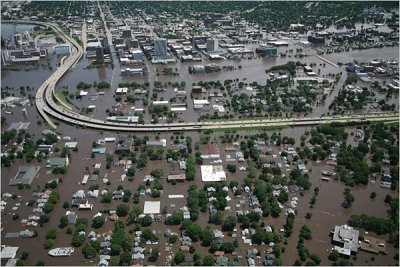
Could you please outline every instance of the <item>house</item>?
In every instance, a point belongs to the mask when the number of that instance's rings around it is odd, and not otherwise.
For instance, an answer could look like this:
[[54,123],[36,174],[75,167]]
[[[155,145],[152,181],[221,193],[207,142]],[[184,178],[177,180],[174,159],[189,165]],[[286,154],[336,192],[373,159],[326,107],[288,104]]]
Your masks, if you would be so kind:
[[30,238],[35,237],[35,233],[33,231],[27,230],[23,230],[25,231],[20,231],[19,233],[19,237],[26,238]]
[[216,265],[219,266],[228,266],[228,258],[224,256],[220,256],[216,258]]
[[185,211],[184,210],[183,215],[184,220],[190,220],[191,216],[190,217],[190,212],[189,211]]
[[50,158],[47,162],[47,163],[46,167],[50,167],[52,168],[68,166],[69,164],[69,160],[67,155],[65,158]]
[[266,259],[268,260],[264,260],[263,265],[266,266],[274,266],[274,261],[271,259]]
[[72,197],[72,201],[71,205],[72,207],[76,206],[77,207],[81,204],[87,204],[87,202],[88,202],[84,192],[84,190],[78,190]]
[[209,147],[209,151],[210,159],[220,159],[220,152],[218,146],[215,144],[209,144],[208,149]]
[[130,152],[131,150],[132,145],[132,141],[128,138],[123,137],[119,137],[116,145],[115,152],[117,154],[125,153],[126,152]]
[[66,215],[68,219],[68,223],[71,224],[75,224],[77,217],[76,213],[74,212],[68,211],[67,210]]
[[186,161],[182,160],[180,161],[179,162],[179,169],[182,170],[186,170]]
[[113,214],[108,217],[110,220],[111,221],[118,221],[119,219],[118,215],[117,214]]
[[145,257],[143,253],[136,253],[132,255],[132,259],[135,260],[144,260]]
[[180,238],[181,246],[191,246],[191,238],[187,236],[183,236]]
[[187,251],[187,253],[190,249],[190,247],[185,245],[186,246],[182,246],[181,245],[180,250],[185,251]]
[[248,260],[247,258],[248,266],[255,266],[255,262],[254,259],[250,258]]
[[111,242],[107,241],[102,242],[100,244],[100,248],[103,248],[101,249],[105,248],[109,248],[111,246]]
[[224,256],[225,254],[225,252],[223,251],[215,251],[214,254],[214,256],[220,257],[218,256]]
[[124,194],[123,190],[118,190],[113,192],[113,196],[112,198],[116,200],[120,200],[123,199]]
[[189,263],[193,262],[194,260],[192,256],[185,256],[184,261],[184,262]]
[[146,142],[146,146],[151,147],[166,147],[166,139],[161,139],[158,141],[148,141]]
[[173,181],[185,181],[186,177],[186,174],[185,173],[181,173],[183,174],[169,175],[167,176],[167,180],[168,182]]
[[108,261],[105,259],[101,259],[98,264],[98,266],[108,266]]
[[238,262],[234,260],[230,260],[229,262],[228,260],[228,266],[238,266]]

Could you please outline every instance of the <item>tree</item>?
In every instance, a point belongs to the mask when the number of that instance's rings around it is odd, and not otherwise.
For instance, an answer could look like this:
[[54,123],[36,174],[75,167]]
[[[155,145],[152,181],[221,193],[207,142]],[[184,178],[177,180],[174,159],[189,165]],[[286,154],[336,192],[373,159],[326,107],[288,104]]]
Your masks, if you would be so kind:
[[92,223],[92,227],[96,229],[97,229],[101,227],[102,227],[105,222],[105,218],[101,216],[98,216],[94,218]]
[[96,249],[91,245],[88,242],[84,247],[82,251],[82,252],[85,257],[86,258],[90,259],[95,257],[97,253]]
[[128,167],[127,176],[132,177],[135,175],[135,168],[134,167],[130,167],[129,169]]
[[166,218],[165,224],[170,225],[177,225],[181,224],[181,223],[183,220],[183,213],[181,212],[177,212],[173,214]]
[[46,239],[56,239],[57,233],[56,229],[52,228],[54,229],[51,229],[47,232],[46,237]]
[[184,251],[180,250],[176,253],[174,260],[174,262],[178,265],[183,262],[184,262],[185,256],[185,255]]
[[70,205],[69,201],[65,201],[63,204],[63,208],[66,209],[70,207]]
[[370,197],[370,198],[375,199],[377,195],[377,193],[375,192],[371,192]]
[[152,224],[152,220],[153,221],[151,216],[147,215],[145,216],[138,221],[141,226],[146,227],[150,226]]
[[237,166],[232,164],[228,164],[227,167],[228,171],[232,173],[235,173],[237,168]]
[[329,256],[328,255],[329,260],[333,261],[337,261],[340,255],[338,251],[336,250],[332,250]]
[[105,203],[111,203],[112,198],[112,194],[111,192],[107,192],[103,194],[102,197],[102,202]]
[[237,221],[235,217],[231,216],[229,216],[224,222],[222,226],[222,230],[225,231],[233,231],[236,225]]
[[66,157],[66,156],[70,157],[71,155],[70,149],[67,147],[63,147],[61,155],[62,157]]
[[157,261],[158,257],[159,257],[160,251],[158,248],[153,248],[151,252],[151,254],[149,259],[152,263],[153,262]]
[[315,254],[311,254],[310,258],[317,264],[315,265],[319,265],[321,263],[321,259],[319,255]]
[[109,265],[110,266],[119,266],[120,260],[119,256],[113,256],[110,258]]
[[118,244],[114,244],[116,243],[110,245],[112,246],[110,247],[111,251],[111,255],[119,255],[121,250],[121,246]]
[[289,197],[288,191],[287,193],[285,190],[282,190],[279,195],[277,200],[282,204],[286,203],[288,201]]
[[212,255],[208,254],[203,258],[203,266],[213,266],[214,262],[214,257]]
[[68,217],[64,215],[60,218],[60,228],[63,228],[68,225]]
[[51,248],[53,246],[54,242],[54,240],[50,239],[46,239],[44,242],[44,248],[47,249]]
[[300,231],[300,237],[302,237],[307,240],[309,240],[313,237],[311,235],[311,230],[305,225],[303,225]]
[[25,261],[28,257],[29,255],[29,253],[24,251],[24,253],[23,251],[20,257],[20,259]]
[[196,224],[191,224],[186,231],[186,234],[191,238],[193,242],[196,242],[201,239],[203,234],[200,226]]
[[207,226],[204,230],[203,233],[202,246],[209,247],[212,242],[214,238],[212,229],[211,228]]
[[223,223],[223,213],[220,211],[218,211],[216,212],[210,216],[210,222],[215,224],[220,225]]
[[36,266],[45,266],[45,265],[44,261],[40,260],[38,260],[35,265]]
[[150,175],[151,175],[156,178],[158,179],[162,177],[164,174],[163,170],[161,169],[156,169],[152,171],[151,170]]
[[275,202],[272,202],[271,207],[271,216],[275,218],[278,217],[279,217],[279,216],[281,212],[281,207],[280,209],[279,205],[277,201],[273,201]]
[[43,210],[45,213],[49,213],[54,209],[54,205],[48,202],[43,206]]
[[226,253],[232,253],[236,248],[232,242],[226,242],[222,243],[219,249],[225,252]]
[[169,243],[173,244],[177,242],[178,238],[178,236],[174,234],[175,235],[171,235],[169,238]]
[[117,215],[123,217],[127,216],[129,211],[129,206],[126,204],[119,204],[116,209]]

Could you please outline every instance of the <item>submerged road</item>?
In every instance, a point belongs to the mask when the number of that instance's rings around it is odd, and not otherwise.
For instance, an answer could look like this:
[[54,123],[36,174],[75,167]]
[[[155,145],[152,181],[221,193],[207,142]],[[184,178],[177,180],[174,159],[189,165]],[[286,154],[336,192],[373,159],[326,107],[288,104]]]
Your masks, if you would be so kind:
[[60,106],[54,100],[56,97],[54,93],[57,82],[79,61],[83,54],[83,49],[75,40],[66,34],[56,25],[51,23],[24,21],[2,21],[5,23],[35,24],[52,28],[57,33],[67,42],[72,45],[72,52],[62,63],[58,69],[41,85],[37,92],[35,100],[37,109],[39,113],[51,127],[56,128],[49,116],[70,124],[90,128],[102,130],[138,132],[183,131],[210,129],[232,129],[239,130],[242,128],[248,130],[252,128],[256,129],[264,127],[299,126],[309,126],[333,122],[347,122],[352,121],[356,122],[371,121],[398,121],[399,117],[397,112],[361,114],[339,117],[341,116],[325,117],[321,118],[317,117],[311,118],[287,118],[235,120],[208,122],[190,122],[163,124],[139,124],[123,122],[116,122],[106,121],[88,117]]

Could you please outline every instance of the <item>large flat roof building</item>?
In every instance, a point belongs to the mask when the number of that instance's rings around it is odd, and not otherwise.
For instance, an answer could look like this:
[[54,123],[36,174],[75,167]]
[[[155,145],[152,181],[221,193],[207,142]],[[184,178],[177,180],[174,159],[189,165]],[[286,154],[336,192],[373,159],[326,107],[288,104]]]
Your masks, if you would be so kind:
[[16,175],[10,182],[10,185],[19,185],[17,184],[29,185],[31,184],[33,180],[36,176],[40,168],[39,166],[22,166],[24,167],[19,167],[18,173]]
[[359,246],[358,242],[359,238],[359,231],[347,225],[343,225],[339,226],[335,226],[333,237],[332,239],[334,243],[342,247],[351,251],[351,253],[357,253]]
[[1,253],[1,261],[6,261],[10,259],[12,259],[16,257],[16,254],[19,248],[20,247],[13,247],[7,246],[2,249],[0,255]]
[[167,55],[167,39],[163,38],[158,38],[160,39],[155,39],[154,42],[155,56],[166,57]]
[[160,212],[160,201],[145,201],[144,205],[143,214],[159,214]]
[[202,165],[201,168],[202,181],[205,182],[209,182],[226,181],[226,174],[224,170],[222,165],[215,165],[217,166],[209,165]]

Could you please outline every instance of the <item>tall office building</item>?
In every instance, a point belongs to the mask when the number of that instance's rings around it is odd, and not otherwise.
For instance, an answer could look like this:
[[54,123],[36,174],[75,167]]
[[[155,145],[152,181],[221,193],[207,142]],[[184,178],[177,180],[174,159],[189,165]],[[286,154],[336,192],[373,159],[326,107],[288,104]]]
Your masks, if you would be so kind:
[[166,57],[167,55],[167,39],[163,38],[159,38],[159,39],[154,40],[154,44],[155,54],[157,56]]
[[218,39],[207,39],[207,43],[206,48],[207,48],[207,52],[213,52],[217,50],[218,50],[218,48],[219,44]]
[[99,63],[103,63],[104,61],[104,52],[103,47],[99,46],[101,47],[97,47],[96,50],[96,62]]
[[20,34],[15,34],[14,37],[14,42],[16,46],[17,47],[19,48],[22,44],[22,35]]

